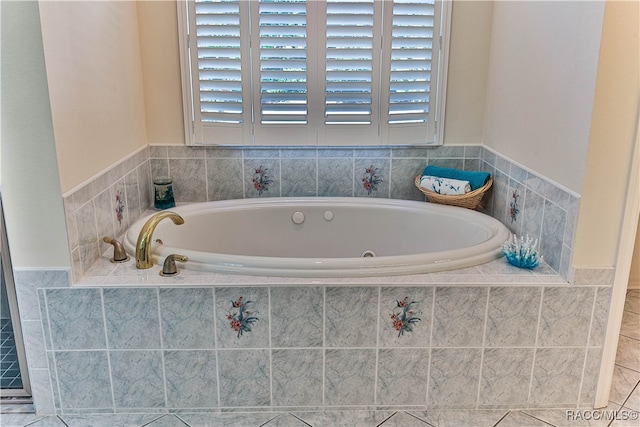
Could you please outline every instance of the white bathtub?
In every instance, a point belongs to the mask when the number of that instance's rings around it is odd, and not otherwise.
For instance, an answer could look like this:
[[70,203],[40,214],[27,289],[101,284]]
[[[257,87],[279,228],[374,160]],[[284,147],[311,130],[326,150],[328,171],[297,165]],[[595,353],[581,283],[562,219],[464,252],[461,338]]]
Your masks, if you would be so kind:
[[[258,275],[312,277],[346,277],[415,274],[463,268],[491,261],[502,256],[501,244],[509,238],[509,232],[503,224],[491,217],[471,210],[422,202],[387,199],[352,198],[262,198],[199,203],[170,209],[184,218],[184,225],[176,225],[169,219],[162,220],[153,234],[152,257],[158,265],[170,254],[186,255],[190,260],[179,267],[203,271]],[[126,234],[124,245],[128,253],[134,254],[139,231],[149,217],[145,217],[133,224]],[[363,254],[376,254],[368,258]]]

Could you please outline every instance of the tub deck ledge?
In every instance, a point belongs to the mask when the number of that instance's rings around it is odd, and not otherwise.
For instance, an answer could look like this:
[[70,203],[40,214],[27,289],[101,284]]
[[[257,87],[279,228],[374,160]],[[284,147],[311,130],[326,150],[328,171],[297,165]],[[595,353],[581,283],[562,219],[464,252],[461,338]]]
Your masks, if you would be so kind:
[[535,270],[522,269],[509,265],[504,258],[476,266],[460,269],[430,273],[410,275],[359,277],[330,277],[329,278],[262,276],[202,272],[180,269],[180,275],[173,277],[163,277],[158,274],[163,267],[159,265],[147,270],[136,269],[134,260],[121,264],[114,264],[109,261],[110,253],[104,253],[83,276],[73,286],[104,287],[159,286],[217,286],[256,285],[261,286],[309,284],[324,285],[405,285],[409,284],[440,285],[525,285],[546,284],[559,285],[570,284],[543,261]]

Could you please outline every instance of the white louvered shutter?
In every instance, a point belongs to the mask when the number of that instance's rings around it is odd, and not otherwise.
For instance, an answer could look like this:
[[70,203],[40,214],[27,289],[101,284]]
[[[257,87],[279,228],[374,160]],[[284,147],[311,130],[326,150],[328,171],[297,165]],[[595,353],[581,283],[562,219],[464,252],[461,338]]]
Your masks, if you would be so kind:
[[407,144],[428,142],[428,137],[435,132],[435,117],[433,109],[433,84],[437,75],[437,59],[439,37],[433,35],[438,33],[435,0],[393,0],[390,17],[387,21],[385,63],[388,74],[385,80],[384,92],[386,96],[384,108],[383,134],[390,144]]
[[373,0],[327,0],[324,11],[324,49],[317,53],[325,56],[318,59],[319,63],[323,65],[325,75],[323,108],[324,114],[322,121],[326,126],[319,128],[319,144],[327,145],[355,144],[370,145],[379,143],[378,131],[379,107],[378,95],[379,91],[380,43],[382,23],[382,2]]
[[430,97],[431,67],[433,44],[434,0],[394,0],[391,48],[389,110],[388,123],[426,122],[428,118]]
[[325,124],[371,124],[372,116],[373,54],[374,24],[374,9],[373,0],[357,1],[346,2],[337,0],[327,0],[326,13],[326,73]]
[[308,25],[309,21],[308,8],[311,2],[304,0],[254,0],[251,7],[253,33],[251,37],[254,93],[253,103],[254,113],[254,135],[258,144],[269,145],[302,145],[315,143],[309,128],[309,90]]
[[244,34],[248,25],[248,14],[242,0],[229,0],[217,1],[197,0],[188,4],[192,9],[190,24],[191,74],[192,72],[194,129],[196,142],[225,144],[242,143],[246,138],[250,139],[251,132],[245,125],[250,122],[250,110],[245,107],[250,99],[250,82],[246,70],[249,65],[248,35]]
[[307,61],[306,0],[290,0],[286,2],[274,0],[259,0],[259,73],[260,95],[260,121],[264,124],[306,124],[308,112],[307,105]]
[[441,3],[434,0],[189,0],[187,8],[190,55],[190,81],[182,85],[193,93],[187,104],[193,106],[190,119],[194,124],[195,144],[320,145],[434,144],[437,126],[436,93],[439,74],[440,22]]

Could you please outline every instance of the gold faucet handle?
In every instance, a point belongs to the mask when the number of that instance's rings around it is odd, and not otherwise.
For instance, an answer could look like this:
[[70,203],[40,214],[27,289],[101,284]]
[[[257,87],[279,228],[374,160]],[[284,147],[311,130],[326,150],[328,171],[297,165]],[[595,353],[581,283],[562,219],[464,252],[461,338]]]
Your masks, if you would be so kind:
[[109,260],[113,263],[122,263],[127,261],[131,258],[126,254],[126,252],[122,245],[118,240],[106,236],[102,238],[105,243],[110,244],[114,246],[114,256]]

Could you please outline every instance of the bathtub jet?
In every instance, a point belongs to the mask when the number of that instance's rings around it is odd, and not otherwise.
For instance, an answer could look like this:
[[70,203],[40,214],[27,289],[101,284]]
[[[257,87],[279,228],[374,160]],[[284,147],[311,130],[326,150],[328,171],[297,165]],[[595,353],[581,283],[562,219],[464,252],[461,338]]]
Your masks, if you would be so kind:
[[[173,212],[184,218],[184,224],[177,227],[169,221],[157,224],[150,253],[153,263],[159,266],[168,255],[179,253],[189,258],[184,269],[223,273],[299,277],[334,277],[379,276],[415,274],[457,269],[481,264],[502,257],[501,245],[509,238],[510,233],[504,225],[490,216],[467,209],[422,202],[388,199],[349,198],[260,198],[197,203],[173,208]],[[134,223],[126,234],[123,245],[130,254],[134,254],[139,233],[152,214]]]

